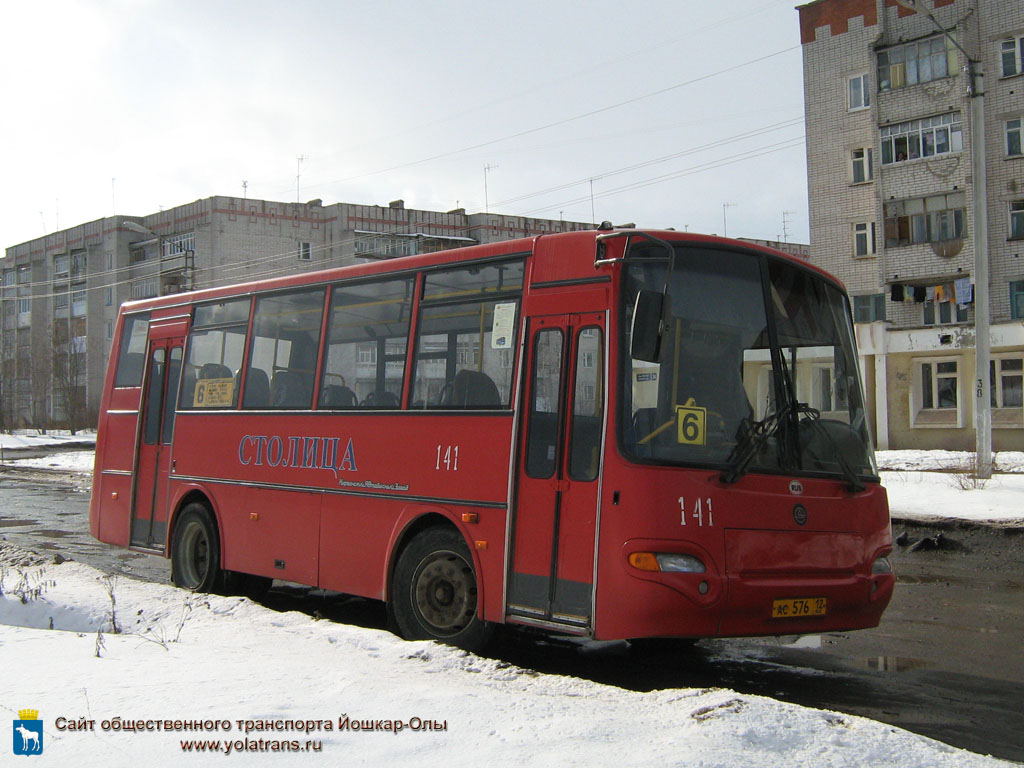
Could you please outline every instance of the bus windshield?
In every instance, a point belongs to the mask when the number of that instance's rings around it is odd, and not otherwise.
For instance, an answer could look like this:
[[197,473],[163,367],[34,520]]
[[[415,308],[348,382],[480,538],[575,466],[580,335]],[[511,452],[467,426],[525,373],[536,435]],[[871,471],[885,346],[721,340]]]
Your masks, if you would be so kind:
[[[858,478],[877,476],[866,420],[847,299],[838,287],[814,272],[780,258],[705,246],[675,245],[671,270],[666,250],[642,244],[632,247],[626,260],[621,310],[624,332],[620,437],[625,456],[641,462],[721,467],[724,481],[734,481],[749,471],[841,477],[855,488],[863,487]],[[663,293],[662,330],[656,363],[629,356],[634,308],[640,291]]]

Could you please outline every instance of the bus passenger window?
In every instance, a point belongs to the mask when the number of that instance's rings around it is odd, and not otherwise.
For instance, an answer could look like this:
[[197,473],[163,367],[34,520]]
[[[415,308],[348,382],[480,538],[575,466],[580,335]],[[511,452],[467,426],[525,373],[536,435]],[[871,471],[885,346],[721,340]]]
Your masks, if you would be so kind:
[[405,363],[415,278],[402,278],[379,282],[336,285],[332,288],[325,354],[318,408],[330,410],[360,408],[387,409],[399,408],[404,384]]
[[310,409],[312,402],[325,291],[321,288],[258,297],[255,305],[251,351],[245,382],[246,395],[243,399],[243,408],[273,408]]
[[508,409],[511,403],[512,383],[524,265],[520,260],[426,273],[418,325],[412,399],[413,408],[478,409]]
[[235,408],[238,402],[237,372],[242,364],[250,303],[249,298],[222,302],[198,305],[195,310],[188,341],[188,350],[181,383],[180,409]]

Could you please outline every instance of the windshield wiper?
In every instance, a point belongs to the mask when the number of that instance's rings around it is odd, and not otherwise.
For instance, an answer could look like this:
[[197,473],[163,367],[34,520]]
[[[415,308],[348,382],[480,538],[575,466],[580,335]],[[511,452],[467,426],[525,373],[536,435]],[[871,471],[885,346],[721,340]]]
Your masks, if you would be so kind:
[[[817,434],[822,435],[832,451],[845,480],[847,489],[854,494],[864,490],[865,486],[849,463],[833,437],[821,422],[819,411],[804,403],[787,404],[758,422],[754,422],[749,430],[737,444],[728,460],[729,466],[721,475],[722,482],[735,483],[745,474],[750,463],[768,440],[779,432],[781,426],[786,420],[795,416],[798,424],[809,423]],[[799,429],[795,438],[799,442]]]
[[729,467],[721,474],[721,481],[727,483],[735,483],[745,474],[748,466],[761,449],[767,440],[777,433],[780,426],[789,415],[794,407],[788,403],[759,421],[752,422],[750,428],[737,444],[728,458]]

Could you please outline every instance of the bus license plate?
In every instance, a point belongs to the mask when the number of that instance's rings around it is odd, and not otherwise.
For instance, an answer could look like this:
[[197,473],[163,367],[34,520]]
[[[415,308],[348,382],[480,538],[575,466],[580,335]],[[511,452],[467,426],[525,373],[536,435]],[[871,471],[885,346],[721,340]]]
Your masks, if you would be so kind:
[[772,618],[797,618],[813,616],[825,616],[827,611],[827,598],[800,598],[798,599],[781,599],[773,601],[772,612]]

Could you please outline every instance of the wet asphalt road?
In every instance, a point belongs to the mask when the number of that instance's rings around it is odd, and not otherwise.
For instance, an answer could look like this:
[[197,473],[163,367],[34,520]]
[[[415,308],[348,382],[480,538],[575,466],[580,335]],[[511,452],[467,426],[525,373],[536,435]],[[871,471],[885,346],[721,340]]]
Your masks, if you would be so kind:
[[[893,554],[899,582],[894,599],[877,630],[799,638],[703,641],[695,645],[667,641],[634,648],[627,643],[581,643],[503,627],[488,654],[526,668],[580,677],[635,690],[681,687],[722,687],[879,720],[973,751],[1024,763],[1024,530],[968,526],[909,526],[896,522],[895,533],[906,531],[907,544]],[[88,479],[0,470],[0,538],[40,553],[58,553],[109,572],[160,582],[167,582],[170,568],[165,559],[110,547],[93,540],[88,533]],[[265,601],[272,608],[305,611],[340,621],[376,628],[385,627],[384,606],[373,601],[278,584]],[[937,547],[910,551],[910,543],[942,534]]]

